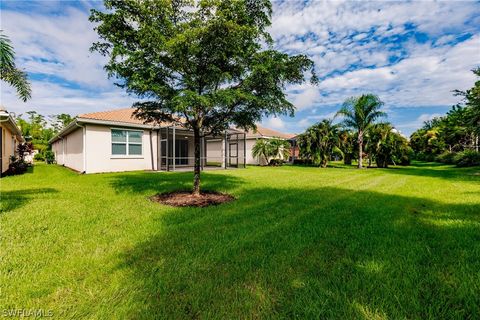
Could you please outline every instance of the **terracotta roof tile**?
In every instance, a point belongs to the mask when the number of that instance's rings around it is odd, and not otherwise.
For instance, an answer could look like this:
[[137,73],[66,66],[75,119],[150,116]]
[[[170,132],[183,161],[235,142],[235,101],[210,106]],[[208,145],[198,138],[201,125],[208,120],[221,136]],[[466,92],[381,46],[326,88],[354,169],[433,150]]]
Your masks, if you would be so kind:
[[[104,121],[109,121],[123,123],[140,124],[144,124],[144,121],[133,116],[134,108],[125,108],[121,109],[117,109],[105,111],[89,113],[81,114],[77,117],[81,118],[97,120]],[[278,137],[286,139],[294,138],[295,134],[284,133],[274,130],[257,125],[257,130],[255,131],[251,130],[247,132],[247,137]]]
[[77,117],[82,118],[107,121],[127,123],[140,124],[144,124],[144,121],[136,118],[132,115],[135,109],[131,108],[125,108],[123,109],[119,109],[90,113],[82,114]]
[[295,135],[293,134],[280,132],[272,129],[267,128],[257,125],[257,129],[256,131],[250,130],[247,132],[247,137],[277,137],[286,139],[290,139],[294,137]]

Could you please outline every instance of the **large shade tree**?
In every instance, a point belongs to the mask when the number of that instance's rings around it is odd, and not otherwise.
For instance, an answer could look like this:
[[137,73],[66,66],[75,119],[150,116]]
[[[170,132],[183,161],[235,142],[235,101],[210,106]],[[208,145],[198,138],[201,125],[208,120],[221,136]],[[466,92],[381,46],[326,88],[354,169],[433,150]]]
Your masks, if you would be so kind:
[[370,127],[379,118],[387,115],[379,109],[383,104],[379,97],[373,94],[365,94],[360,96],[348,98],[343,104],[342,108],[336,114],[343,117],[343,123],[345,127],[354,129],[357,133],[358,145],[358,168],[362,168],[363,164],[362,164],[364,136],[366,132]]
[[105,67],[109,75],[118,79],[118,85],[144,99],[134,104],[136,116],[148,122],[166,121],[187,127],[193,131],[195,148],[194,181],[193,194],[200,195],[200,143],[202,135],[219,134],[232,125],[245,129],[254,128],[256,122],[266,115],[288,114],[293,115],[294,107],[286,98],[284,91],[285,85],[291,83],[298,84],[306,81],[306,72],[311,70],[311,81],[317,81],[313,72],[313,62],[304,55],[291,56],[273,49],[273,42],[267,30],[272,12],[270,0],[210,0],[196,1],[174,0],[125,0],[119,1],[105,0],[106,12],[92,10],[90,21],[97,23],[96,29],[102,41],[93,44],[92,49],[110,58]]
[[30,83],[28,82],[26,73],[17,67],[15,63],[15,53],[10,40],[0,29],[0,79],[15,88],[20,99],[25,102],[31,97],[31,92]]

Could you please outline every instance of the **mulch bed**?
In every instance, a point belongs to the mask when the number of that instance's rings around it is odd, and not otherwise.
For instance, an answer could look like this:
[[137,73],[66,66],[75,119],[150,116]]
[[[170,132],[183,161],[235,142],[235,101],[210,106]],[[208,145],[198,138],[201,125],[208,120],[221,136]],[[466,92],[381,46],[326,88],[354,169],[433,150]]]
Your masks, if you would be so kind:
[[204,191],[198,196],[194,196],[191,192],[187,191],[174,191],[176,192],[164,193],[155,195],[149,198],[150,200],[161,203],[167,205],[177,207],[205,207],[213,205],[216,205],[235,200],[235,199],[232,195],[211,191]]

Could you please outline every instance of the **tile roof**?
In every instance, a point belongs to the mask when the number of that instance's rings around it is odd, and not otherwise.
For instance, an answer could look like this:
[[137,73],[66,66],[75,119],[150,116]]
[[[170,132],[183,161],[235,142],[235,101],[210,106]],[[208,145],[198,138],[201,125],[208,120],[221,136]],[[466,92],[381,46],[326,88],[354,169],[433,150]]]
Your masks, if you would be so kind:
[[81,114],[77,117],[88,119],[108,121],[117,122],[127,123],[140,124],[144,124],[144,120],[138,119],[133,116],[134,108],[124,108],[122,109],[118,109],[91,113]]
[[[105,111],[89,113],[81,114],[77,118],[91,119],[95,120],[117,122],[121,123],[140,124],[144,124],[144,121],[133,116],[134,108],[125,108],[121,109],[117,109]],[[257,131],[249,130],[247,133],[247,137],[278,137],[286,139],[294,138],[295,134],[284,133],[274,130],[257,125]]]
[[256,131],[250,130],[247,133],[247,137],[277,137],[285,139],[290,139],[296,136],[294,135],[296,134],[285,133],[274,130],[257,125],[257,127]]

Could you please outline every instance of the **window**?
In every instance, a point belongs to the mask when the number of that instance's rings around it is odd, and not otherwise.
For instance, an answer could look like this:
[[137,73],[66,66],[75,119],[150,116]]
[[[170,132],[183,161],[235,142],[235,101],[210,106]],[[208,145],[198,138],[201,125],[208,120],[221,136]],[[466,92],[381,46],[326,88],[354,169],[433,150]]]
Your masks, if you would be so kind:
[[143,132],[141,131],[122,130],[118,129],[111,129],[112,145],[112,155],[142,155],[142,138]]

